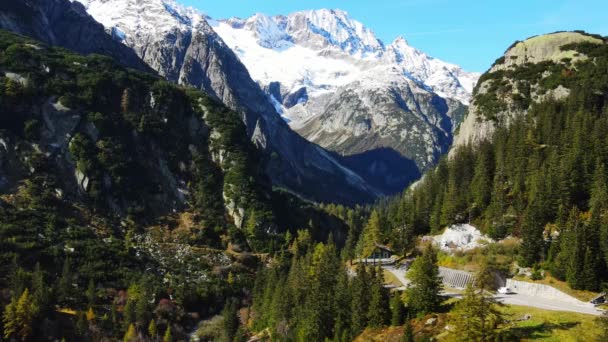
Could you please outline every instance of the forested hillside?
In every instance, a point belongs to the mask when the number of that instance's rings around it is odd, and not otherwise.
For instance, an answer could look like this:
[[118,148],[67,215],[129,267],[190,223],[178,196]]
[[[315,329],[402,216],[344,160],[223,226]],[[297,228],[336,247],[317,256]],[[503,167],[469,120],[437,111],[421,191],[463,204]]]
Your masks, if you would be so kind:
[[[497,240],[510,235],[522,238],[519,253],[519,263],[528,267],[541,262],[558,278],[567,280],[573,288],[599,290],[601,282],[607,280],[606,264],[608,260],[608,222],[606,216],[608,190],[606,169],[608,161],[608,44],[604,43],[577,43],[562,45],[560,49],[577,58],[564,58],[556,62],[527,63],[485,73],[479,83],[489,81],[491,89],[475,95],[474,102],[481,109],[485,119],[496,122],[496,131],[492,137],[476,144],[459,147],[398,200],[387,206],[386,215],[393,228],[402,227],[416,235],[439,232],[445,226],[453,223],[472,222]],[[505,115],[514,105],[523,114]],[[560,88],[561,97],[543,95],[554,94]],[[504,63],[504,57],[496,63]]]
[[240,116],[200,91],[175,86],[157,77],[122,67],[106,56],[92,55],[86,57],[0,30],[0,281],[4,338],[89,340],[114,339],[131,334],[168,334],[182,340],[201,318],[219,312],[228,298],[248,299],[246,294],[261,258],[283,248],[286,239],[299,228],[307,228],[313,239],[325,239],[331,231],[344,242],[344,223],[289,194],[273,192],[264,170],[263,160],[248,138]]

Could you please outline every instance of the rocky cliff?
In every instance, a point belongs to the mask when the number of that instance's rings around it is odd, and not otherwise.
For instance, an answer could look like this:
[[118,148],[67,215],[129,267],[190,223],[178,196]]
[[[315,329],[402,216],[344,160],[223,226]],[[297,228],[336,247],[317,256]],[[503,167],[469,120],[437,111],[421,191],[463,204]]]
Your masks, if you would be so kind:
[[104,25],[109,32],[129,46],[149,65],[169,80],[201,89],[218,98],[228,106],[241,114],[251,140],[264,151],[263,157],[267,159],[268,173],[276,187],[282,187],[311,199],[350,203],[370,201],[382,194],[355,172],[343,165],[337,158],[318,146],[310,143],[291,130],[278,114],[275,108],[256,82],[252,80],[246,67],[209,25],[207,17],[195,10],[183,7],[173,1],[163,0],[135,1],[87,0],[82,2],[89,13]]

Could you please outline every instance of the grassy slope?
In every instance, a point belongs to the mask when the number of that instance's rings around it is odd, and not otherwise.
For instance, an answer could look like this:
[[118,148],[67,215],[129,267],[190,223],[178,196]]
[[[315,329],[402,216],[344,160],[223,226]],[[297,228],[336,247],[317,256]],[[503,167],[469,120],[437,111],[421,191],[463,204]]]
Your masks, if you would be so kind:
[[[551,311],[528,307],[508,305],[501,308],[505,315],[505,319],[512,322],[504,325],[503,329],[508,329],[522,341],[553,341],[557,342],[582,341],[597,341],[601,331],[595,322],[596,316],[567,312]],[[439,319],[434,326],[426,326],[425,324],[430,315],[420,319],[412,320],[416,334],[419,338],[422,332],[436,336],[439,341],[453,341],[446,331],[444,326],[448,323],[446,314],[432,315]],[[377,329],[367,329],[354,340],[358,342],[400,341],[403,331],[403,327],[386,327]],[[531,315],[531,319],[524,321],[517,321],[525,315]],[[455,301],[451,299],[443,303],[446,308]]]

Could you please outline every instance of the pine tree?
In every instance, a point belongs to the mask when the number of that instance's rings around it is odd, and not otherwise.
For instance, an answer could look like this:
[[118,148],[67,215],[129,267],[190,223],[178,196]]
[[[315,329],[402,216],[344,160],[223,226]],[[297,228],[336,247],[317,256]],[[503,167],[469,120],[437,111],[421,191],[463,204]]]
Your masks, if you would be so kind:
[[129,326],[136,322],[135,315],[135,301],[132,299],[128,299],[123,309],[123,322],[122,322],[124,329],[128,329]]
[[223,319],[223,326],[224,334],[226,341],[230,342],[233,340],[236,333],[239,327],[238,309],[236,300],[228,300],[226,303],[222,313]]
[[415,341],[413,328],[411,324],[410,318],[408,317],[404,325],[404,331],[403,335],[401,339],[401,342],[413,342]]
[[129,325],[122,340],[125,342],[132,342],[136,341],[137,337],[137,333],[134,324],[129,324]]
[[14,297],[11,301],[5,308],[3,315],[4,335],[5,339],[10,339],[12,337],[16,337],[24,341],[32,334],[34,320],[38,313],[38,308],[28,289],[26,288],[18,299]]
[[372,327],[380,327],[385,324],[389,315],[389,305],[388,292],[384,287],[383,280],[382,269],[376,269],[372,268],[370,290],[370,302],[368,310],[368,325]]
[[407,302],[409,307],[415,312],[420,313],[427,313],[435,311],[438,307],[440,303],[439,293],[442,287],[442,283],[439,275],[439,271],[437,265],[437,256],[435,251],[429,244],[425,249],[422,255],[413,262],[410,270],[407,276],[411,281],[411,285],[406,291]]
[[172,342],[173,340],[171,329],[171,326],[168,326],[163,337],[163,342]]
[[452,333],[459,341],[495,341],[497,334],[496,327],[502,320],[502,314],[497,308],[498,304],[494,297],[495,285],[494,278],[491,270],[487,264],[483,263],[475,279],[474,285],[469,284],[462,299],[456,305],[451,315],[454,326]]
[[544,244],[543,235],[544,227],[540,204],[536,201],[530,205],[524,217],[524,220],[522,224],[522,242],[520,248],[521,264],[525,266],[530,266],[539,261],[544,251]]
[[88,330],[88,324],[86,318],[86,314],[81,311],[80,310],[77,314],[76,324],[75,329],[78,336],[83,338],[87,336]]
[[152,341],[156,341],[158,334],[158,332],[155,320],[153,318],[150,322],[150,323],[148,326],[148,333]]
[[489,205],[491,198],[493,179],[492,171],[493,163],[491,152],[491,147],[487,142],[480,145],[475,168],[474,175],[471,186],[471,190],[473,193],[474,202],[480,210],[484,210]]
[[88,312],[87,310],[86,317],[87,321],[91,321],[95,320],[96,316],[92,308],[93,307],[89,307]]
[[91,280],[90,278],[89,283],[86,292],[86,296],[88,301],[88,305],[92,307],[95,303],[96,297],[96,293],[95,284],[92,278]]
[[375,247],[375,244],[382,242],[381,234],[382,228],[382,221],[379,212],[375,209],[371,214],[369,219],[361,235],[358,247],[359,255],[363,257],[366,257],[370,255]]
[[37,306],[41,314],[46,313],[50,308],[51,295],[47,285],[44,278],[44,275],[40,268],[40,264],[36,263],[34,272],[32,276],[32,295]]
[[4,329],[3,334],[5,339],[7,340],[16,335],[19,328],[19,324],[16,312],[17,302],[17,298],[13,297],[9,303],[6,306],[3,313],[3,327]]
[[72,291],[72,282],[73,278],[70,267],[70,262],[69,258],[65,258],[62,270],[61,276],[58,282],[58,288],[57,292],[59,301],[64,303],[70,298]]
[[352,316],[351,331],[354,336],[358,335],[367,325],[367,314],[370,300],[368,286],[370,280],[367,274],[365,266],[361,263],[357,265],[356,275],[353,279],[352,284],[352,297],[351,310]]
[[398,326],[402,324],[403,324],[404,314],[404,306],[400,296],[398,292],[392,296],[390,301],[391,313],[391,325],[394,326]]
[[342,269],[337,275],[338,279],[334,296],[333,311],[335,313],[334,334],[334,340],[338,341],[345,335],[350,338],[351,301],[352,301],[351,297],[349,279],[347,273]]

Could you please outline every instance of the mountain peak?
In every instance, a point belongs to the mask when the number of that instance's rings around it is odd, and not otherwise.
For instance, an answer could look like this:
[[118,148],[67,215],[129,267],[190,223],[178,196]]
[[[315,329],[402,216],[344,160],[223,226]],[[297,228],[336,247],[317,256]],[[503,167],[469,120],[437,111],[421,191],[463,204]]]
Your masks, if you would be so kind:
[[409,43],[404,36],[400,35],[393,41],[394,42],[390,45],[397,46],[410,46]]
[[381,53],[384,48],[383,44],[376,36],[373,31],[362,24],[362,23],[351,18],[346,11],[335,9],[320,9],[292,13],[287,18],[287,23],[286,27],[287,31],[299,41],[304,42],[307,40],[312,40],[309,44],[317,47],[324,46],[334,46],[352,55],[357,55],[361,56],[374,55]]

